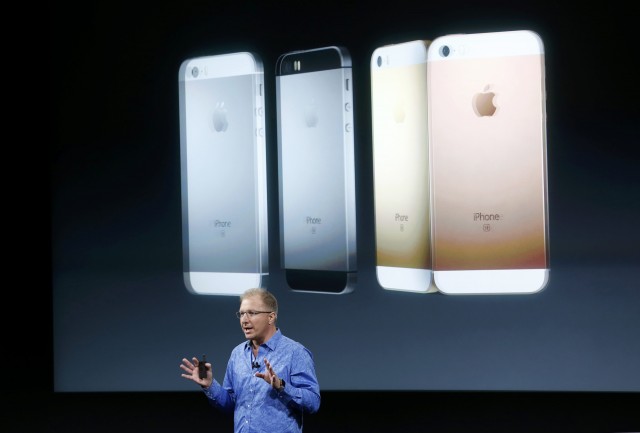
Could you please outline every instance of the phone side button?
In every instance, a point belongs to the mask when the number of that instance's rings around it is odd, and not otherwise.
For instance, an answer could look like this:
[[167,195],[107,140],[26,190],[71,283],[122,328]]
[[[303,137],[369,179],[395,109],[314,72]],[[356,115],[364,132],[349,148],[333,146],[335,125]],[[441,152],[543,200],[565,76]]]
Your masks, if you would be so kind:
[[345,126],[345,131],[347,132],[351,132],[352,128],[351,124],[349,123],[348,122]]
[[347,102],[346,104],[345,102],[345,111],[347,111],[347,112],[351,111],[351,104]]

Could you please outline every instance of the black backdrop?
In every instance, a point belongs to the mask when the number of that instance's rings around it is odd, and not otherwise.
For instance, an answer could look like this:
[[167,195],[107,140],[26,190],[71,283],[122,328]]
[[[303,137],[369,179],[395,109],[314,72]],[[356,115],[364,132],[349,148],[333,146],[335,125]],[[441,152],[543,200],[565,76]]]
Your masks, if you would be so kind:
[[[236,2],[217,4],[202,2],[148,5],[102,2],[81,7],[61,4],[51,8],[50,39],[52,281],[66,271],[87,275],[100,271],[136,273],[143,277],[160,271],[180,273],[180,234],[164,231],[179,220],[177,89],[177,66],[186,57],[252,49],[265,60],[265,81],[273,83],[273,65],[280,52],[337,44],[348,46],[353,56],[358,128],[359,190],[361,198],[370,195],[370,128],[367,80],[369,56],[376,46],[451,33],[530,29],[542,35],[546,51],[552,275],[554,269],[567,270],[566,281],[575,278],[603,296],[592,302],[603,305],[592,322],[611,320],[620,304],[609,304],[620,285],[625,292],[625,336],[612,335],[623,347],[611,360],[610,369],[623,373],[638,355],[638,342],[631,338],[640,327],[632,312],[640,310],[635,278],[638,274],[638,234],[633,222],[638,203],[636,99],[631,12],[615,3],[579,7],[529,1],[516,4],[400,2],[375,5],[363,2],[326,2],[314,5],[291,2]],[[633,411],[622,405],[637,401],[638,372],[628,382],[613,390],[606,380],[604,391],[516,392],[434,390],[405,392],[336,390],[324,393],[321,412],[307,420],[308,431],[383,431],[429,427],[436,431],[546,431],[558,428],[576,431],[623,431],[638,428]],[[30,391],[41,391],[49,404],[48,417],[41,419],[54,430],[109,431],[126,422],[137,430],[166,431],[214,427],[210,424],[228,422],[209,410],[198,392],[52,393],[55,362],[52,339],[43,341],[45,357],[27,358],[40,373]],[[121,347],[115,356],[123,373],[154,362],[147,359],[129,359]],[[95,364],[78,361],[79,382],[90,384]],[[371,240],[359,241],[360,262],[372,263]],[[587,383],[598,383],[598,377],[612,373],[587,367],[581,371]],[[367,359],[377,375],[389,376],[388,363]],[[374,344],[379,324],[372,323],[361,344]],[[47,284],[43,294],[56,307],[55,284]],[[359,203],[359,215],[370,215],[371,202],[366,198]],[[584,306],[578,286],[570,313]],[[35,420],[19,411],[15,423]],[[46,308],[43,317],[59,320]],[[372,223],[368,217],[359,217],[366,227]],[[267,138],[275,144],[275,127]],[[146,308],[154,308],[152,292]],[[360,402],[366,409],[353,409]]]

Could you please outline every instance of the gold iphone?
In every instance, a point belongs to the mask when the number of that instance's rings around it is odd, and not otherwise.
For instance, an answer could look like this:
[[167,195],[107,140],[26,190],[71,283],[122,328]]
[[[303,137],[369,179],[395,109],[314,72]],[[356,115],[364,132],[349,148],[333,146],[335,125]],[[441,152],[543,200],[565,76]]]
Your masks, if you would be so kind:
[[430,243],[429,149],[428,144],[427,53],[429,41],[417,40],[379,47],[372,53],[370,66],[371,80],[375,231],[376,255],[376,274],[378,282],[383,289],[426,293],[436,291],[432,277]]

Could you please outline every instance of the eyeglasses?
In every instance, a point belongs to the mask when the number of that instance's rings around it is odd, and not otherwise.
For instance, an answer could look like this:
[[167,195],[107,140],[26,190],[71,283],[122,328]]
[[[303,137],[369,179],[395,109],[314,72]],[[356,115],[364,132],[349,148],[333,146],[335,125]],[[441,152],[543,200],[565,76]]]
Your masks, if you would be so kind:
[[271,311],[250,311],[242,312],[244,311],[240,311],[236,312],[236,314],[237,318],[241,318],[245,315],[246,315],[250,318],[252,318],[259,314],[263,314],[264,313],[269,314],[273,312]]

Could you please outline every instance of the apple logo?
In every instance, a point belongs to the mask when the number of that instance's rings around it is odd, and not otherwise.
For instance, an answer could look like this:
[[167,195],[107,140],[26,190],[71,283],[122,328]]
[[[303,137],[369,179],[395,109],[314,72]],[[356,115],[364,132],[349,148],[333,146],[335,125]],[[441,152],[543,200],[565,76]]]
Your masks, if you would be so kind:
[[487,116],[493,116],[498,108],[494,104],[495,93],[490,91],[490,85],[486,85],[482,92],[478,93],[473,96],[472,106],[474,111],[476,115],[480,117]]
[[405,113],[403,101],[400,100],[396,101],[396,102],[394,106],[393,113],[394,119],[396,123],[403,123],[405,119]]
[[223,132],[227,130],[228,126],[227,114],[227,110],[224,106],[224,102],[218,102],[215,107],[213,115],[213,124],[215,131],[219,132]]
[[316,104],[313,99],[305,108],[304,113],[306,125],[309,127],[316,127],[318,120],[317,109]]

